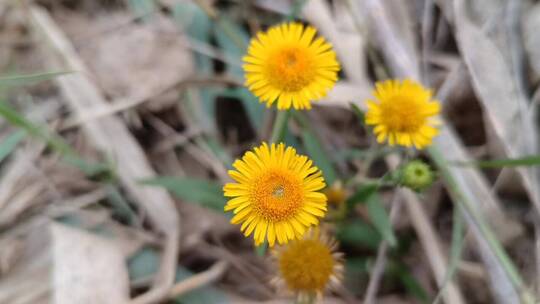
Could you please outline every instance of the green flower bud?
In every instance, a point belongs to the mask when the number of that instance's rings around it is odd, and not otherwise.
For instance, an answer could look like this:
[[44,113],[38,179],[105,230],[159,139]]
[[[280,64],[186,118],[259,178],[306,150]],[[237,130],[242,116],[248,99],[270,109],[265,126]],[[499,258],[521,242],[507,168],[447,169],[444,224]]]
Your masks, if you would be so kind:
[[431,169],[429,165],[420,160],[414,160],[404,165],[401,171],[401,184],[415,191],[422,191],[429,187],[433,183],[434,179],[434,173]]

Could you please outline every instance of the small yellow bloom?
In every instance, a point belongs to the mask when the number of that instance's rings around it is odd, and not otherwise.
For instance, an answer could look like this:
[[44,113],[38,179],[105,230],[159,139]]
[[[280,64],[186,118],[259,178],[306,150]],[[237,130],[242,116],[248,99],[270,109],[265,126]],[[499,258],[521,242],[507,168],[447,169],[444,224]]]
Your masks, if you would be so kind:
[[322,232],[317,227],[309,231],[303,239],[294,241],[284,246],[279,247],[272,252],[279,271],[273,282],[280,287],[285,287],[299,297],[299,302],[306,298],[321,297],[324,291],[328,288],[334,288],[339,286],[343,275],[342,254],[336,251],[337,243]]
[[338,181],[333,184],[325,189],[323,192],[327,197],[329,206],[330,205],[334,205],[334,207],[338,207],[342,205],[346,201],[347,197],[347,192],[343,185],[341,181]]
[[326,186],[321,172],[308,157],[296,154],[295,148],[289,147],[285,148],[284,143],[268,145],[264,142],[261,146],[245,153],[241,160],[236,160],[232,166],[237,170],[230,170],[229,174],[237,183],[229,183],[224,186],[224,196],[231,197],[224,209],[228,211],[234,210],[235,216],[231,219],[231,223],[236,224],[242,223],[241,229],[247,238],[254,232],[255,245],[260,245],[267,239],[270,246],[274,246],[276,239],[279,244],[284,244],[291,240],[301,238],[309,226],[318,225],[320,218],[324,217],[327,210],[327,197],[318,191]]
[[251,40],[248,50],[248,54],[243,58],[246,81],[246,85],[262,102],[266,102],[269,108],[277,99],[277,109],[282,110],[293,108],[298,109],[311,109],[311,100],[317,100],[323,98],[328,90],[332,88],[337,80],[337,73],[340,67],[331,45],[322,37],[315,38],[316,30],[310,26],[305,27],[299,23],[285,23],[271,28],[266,32],[259,32],[256,37]]
[[408,147],[414,146],[419,149],[421,149],[431,144],[433,138],[439,133],[435,126],[440,123],[434,116],[438,115],[440,111],[440,106],[438,102],[432,99],[432,94],[430,90],[426,89],[420,84],[408,79],[403,81],[397,80],[389,80],[377,83],[376,88],[373,93],[375,100],[367,100],[368,109],[366,116],[366,124],[375,126],[374,131],[377,137],[377,141],[381,143],[387,140],[390,145],[400,145]]

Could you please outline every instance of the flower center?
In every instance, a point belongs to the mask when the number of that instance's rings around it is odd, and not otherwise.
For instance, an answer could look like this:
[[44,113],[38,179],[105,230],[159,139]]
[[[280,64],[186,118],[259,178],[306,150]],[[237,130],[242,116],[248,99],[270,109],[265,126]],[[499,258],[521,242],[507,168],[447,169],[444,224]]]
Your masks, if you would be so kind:
[[267,220],[276,221],[284,220],[290,218],[296,214],[303,204],[303,185],[301,180],[288,172],[280,170],[272,170],[260,176],[252,185],[250,193],[250,198],[253,203],[254,209],[259,215]]
[[382,102],[380,106],[381,112],[380,116],[383,124],[387,126],[390,131],[399,132],[417,132],[425,123],[425,115],[422,114],[422,109],[416,101],[411,98],[403,96],[394,96]]
[[269,58],[266,71],[270,84],[284,91],[291,92],[295,92],[300,90],[312,82],[316,75],[312,56],[305,49],[294,47],[286,47],[275,51]]
[[309,291],[313,292],[323,290],[328,283],[333,273],[334,259],[330,250],[326,245],[317,240],[302,240],[291,243],[282,253],[279,258],[279,264],[280,272],[285,281],[287,287],[293,291]]

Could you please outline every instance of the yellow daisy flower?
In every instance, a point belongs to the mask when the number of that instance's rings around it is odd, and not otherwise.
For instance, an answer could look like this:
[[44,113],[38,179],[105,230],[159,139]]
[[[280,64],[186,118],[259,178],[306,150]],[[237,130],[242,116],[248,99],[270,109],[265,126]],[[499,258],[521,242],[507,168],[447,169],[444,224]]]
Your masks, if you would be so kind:
[[244,68],[246,75],[246,85],[262,102],[266,102],[269,108],[277,99],[277,108],[281,110],[290,109],[292,105],[296,109],[311,109],[311,100],[317,100],[323,98],[329,89],[333,87],[337,79],[337,73],[340,67],[331,45],[322,37],[315,38],[316,30],[310,26],[305,27],[299,23],[285,23],[271,28],[266,32],[259,32],[256,37],[252,39],[248,48],[248,54],[242,59],[245,63]]
[[433,138],[438,134],[438,130],[434,127],[440,123],[435,117],[440,111],[440,105],[437,101],[432,99],[432,92],[413,80],[408,79],[403,81],[397,80],[389,80],[377,83],[373,94],[376,100],[367,100],[368,109],[366,115],[366,124],[375,126],[374,131],[377,137],[377,141],[381,143],[387,140],[390,145],[400,145],[408,147],[414,146],[419,149],[421,149],[431,144]]
[[309,226],[318,225],[319,219],[326,214],[327,197],[318,191],[326,186],[320,170],[305,156],[297,155],[295,149],[291,147],[285,147],[284,143],[268,145],[264,143],[259,147],[255,148],[254,152],[248,151],[241,159],[234,161],[233,166],[236,170],[230,170],[229,174],[237,183],[229,183],[224,186],[224,195],[231,198],[223,210],[228,211],[234,210],[234,216],[231,220],[232,225],[242,223],[241,230],[247,237],[254,233],[255,244],[260,245],[267,239],[270,246],[274,246],[276,239],[279,244],[284,244],[291,240],[301,238]]
[[293,241],[285,246],[281,246],[271,252],[278,270],[278,275],[273,279],[273,283],[279,287],[284,287],[295,294],[298,298],[298,302],[303,303],[308,299],[316,297],[321,298],[325,290],[329,288],[335,288],[340,285],[343,275],[343,253],[336,252],[337,246],[336,241],[328,236],[317,228],[310,230],[303,239]]

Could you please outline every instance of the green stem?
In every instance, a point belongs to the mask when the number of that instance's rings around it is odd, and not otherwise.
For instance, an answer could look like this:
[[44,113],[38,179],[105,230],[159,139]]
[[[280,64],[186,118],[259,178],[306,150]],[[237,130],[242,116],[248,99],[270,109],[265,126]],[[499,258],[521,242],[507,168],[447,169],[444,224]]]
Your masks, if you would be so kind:
[[274,123],[271,136],[270,139],[270,143],[278,143],[282,141],[285,135],[285,133],[288,121],[289,115],[289,111],[280,111],[278,110]]

